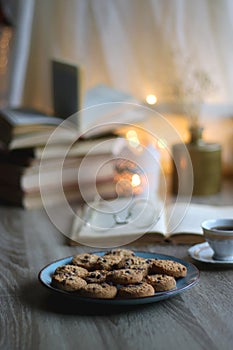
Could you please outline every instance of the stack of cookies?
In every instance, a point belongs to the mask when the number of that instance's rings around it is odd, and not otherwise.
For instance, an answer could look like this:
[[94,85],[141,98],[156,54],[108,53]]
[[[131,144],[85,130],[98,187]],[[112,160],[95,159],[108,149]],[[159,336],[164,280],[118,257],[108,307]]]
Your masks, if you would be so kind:
[[170,260],[148,259],[141,257],[135,255],[133,251],[125,249],[115,249],[105,253],[102,257],[94,254],[81,254],[74,256],[70,264],[59,266],[55,271],[52,277],[52,286],[59,289],[69,292],[74,292],[81,296],[86,297],[104,299],[122,298],[127,299],[153,296],[158,292],[168,291],[176,288],[176,279],[185,277],[188,269],[180,263]]

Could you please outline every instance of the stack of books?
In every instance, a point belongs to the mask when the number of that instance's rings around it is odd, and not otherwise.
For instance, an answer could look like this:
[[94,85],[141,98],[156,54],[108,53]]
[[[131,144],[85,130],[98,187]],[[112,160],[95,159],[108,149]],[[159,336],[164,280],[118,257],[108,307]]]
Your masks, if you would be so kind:
[[[46,204],[52,205],[57,204],[66,197],[68,201],[80,201],[84,199],[93,200],[97,191],[103,198],[111,198],[116,195],[113,182],[114,172],[114,160],[120,140],[114,133],[119,124],[114,126],[110,121],[129,122],[128,116],[135,118],[134,112],[129,113],[129,108],[123,112],[121,104],[116,103],[113,111],[113,104],[100,107],[100,115],[90,106],[82,114],[81,127],[71,121],[64,124],[62,119],[48,116],[31,110],[15,109],[8,109],[0,110],[0,200],[11,204],[18,205],[28,208],[37,208],[43,206],[43,199],[41,193],[46,193]],[[89,99],[87,105],[92,106],[103,102],[97,93],[104,95],[109,100],[107,93],[110,89],[101,86],[92,90],[89,94]],[[124,94],[116,99],[123,102]],[[93,102],[90,98],[91,94],[97,100]],[[56,137],[50,137],[56,129]],[[95,128],[91,127],[99,124],[103,126]],[[84,130],[88,130],[87,134],[83,134]],[[133,105],[128,104],[131,110]],[[106,136],[109,132],[112,136]],[[83,119],[86,122],[84,126]]]

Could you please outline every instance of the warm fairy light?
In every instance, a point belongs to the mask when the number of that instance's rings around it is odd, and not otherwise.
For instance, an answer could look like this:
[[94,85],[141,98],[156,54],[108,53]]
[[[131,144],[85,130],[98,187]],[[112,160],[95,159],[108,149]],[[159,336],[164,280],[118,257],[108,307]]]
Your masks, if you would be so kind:
[[126,134],[127,139],[130,139],[128,140],[135,138],[137,138],[137,134],[135,130],[129,130]]
[[126,134],[126,138],[127,138],[131,147],[133,147],[138,148],[136,147],[140,146],[140,142],[138,138],[138,136],[135,130],[129,130]]
[[157,143],[157,144],[160,149],[164,149],[167,148],[167,141],[164,139],[162,138],[158,140]]
[[7,27],[3,29],[2,34],[0,40],[0,75],[1,75],[5,74],[7,69],[8,61],[9,45],[12,34],[12,29]]
[[157,100],[157,97],[155,95],[151,94],[150,94],[146,97],[146,101],[149,105],[153,105],[156,104]]
[[131,183],[132,187],[136,187],[140,185],[141,184],[141,180],[139,175],[138,174],[134,174],[132,177],[132,179]]
[[[138,139],[136,138],[132,140],[129,140],[129,145],[134,148],[137,148],[137,150],[140,145],[140,143]],[[140,148],[141,150],[141,147]]]

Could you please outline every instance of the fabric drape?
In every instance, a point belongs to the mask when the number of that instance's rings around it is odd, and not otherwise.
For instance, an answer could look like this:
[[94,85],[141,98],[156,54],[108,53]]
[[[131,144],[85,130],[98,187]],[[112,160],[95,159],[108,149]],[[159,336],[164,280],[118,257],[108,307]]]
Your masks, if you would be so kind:
[[41,0],[36,1],[31,43],[30,58],[26,78],[24,103],[51,109],[50,64],[50,59],[55,57],[77,63],[84,67],[86,75],[86,89],[101,82],[131,93],[142,101],[148,93],[155,93],[160,103],[174,100],[174,86],[185,81],[188,69],[194,71],[204,71],[210,79],[214,88],[204,93],[204,102],[219,104],[233,104],[233,71],[230,66],[233,59],[233,2],[229,0],[145,0],[68,0]]

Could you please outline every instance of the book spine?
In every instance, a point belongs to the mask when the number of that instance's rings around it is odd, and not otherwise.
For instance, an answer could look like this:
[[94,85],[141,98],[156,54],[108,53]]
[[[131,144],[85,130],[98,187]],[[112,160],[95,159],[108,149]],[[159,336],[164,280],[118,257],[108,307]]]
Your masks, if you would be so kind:
[[2,185],[7,184],[12,184],[20,188],[21,180],[22,177],[25,169],[24,167],[20,167],[16,165],[12,164],[0,164],[0,181]]
[[4,119],[4,112],[2,111],[0,111],[0,137],[1,143],[2,143],[4,147],[8,147],[13,137],[13,126]]

